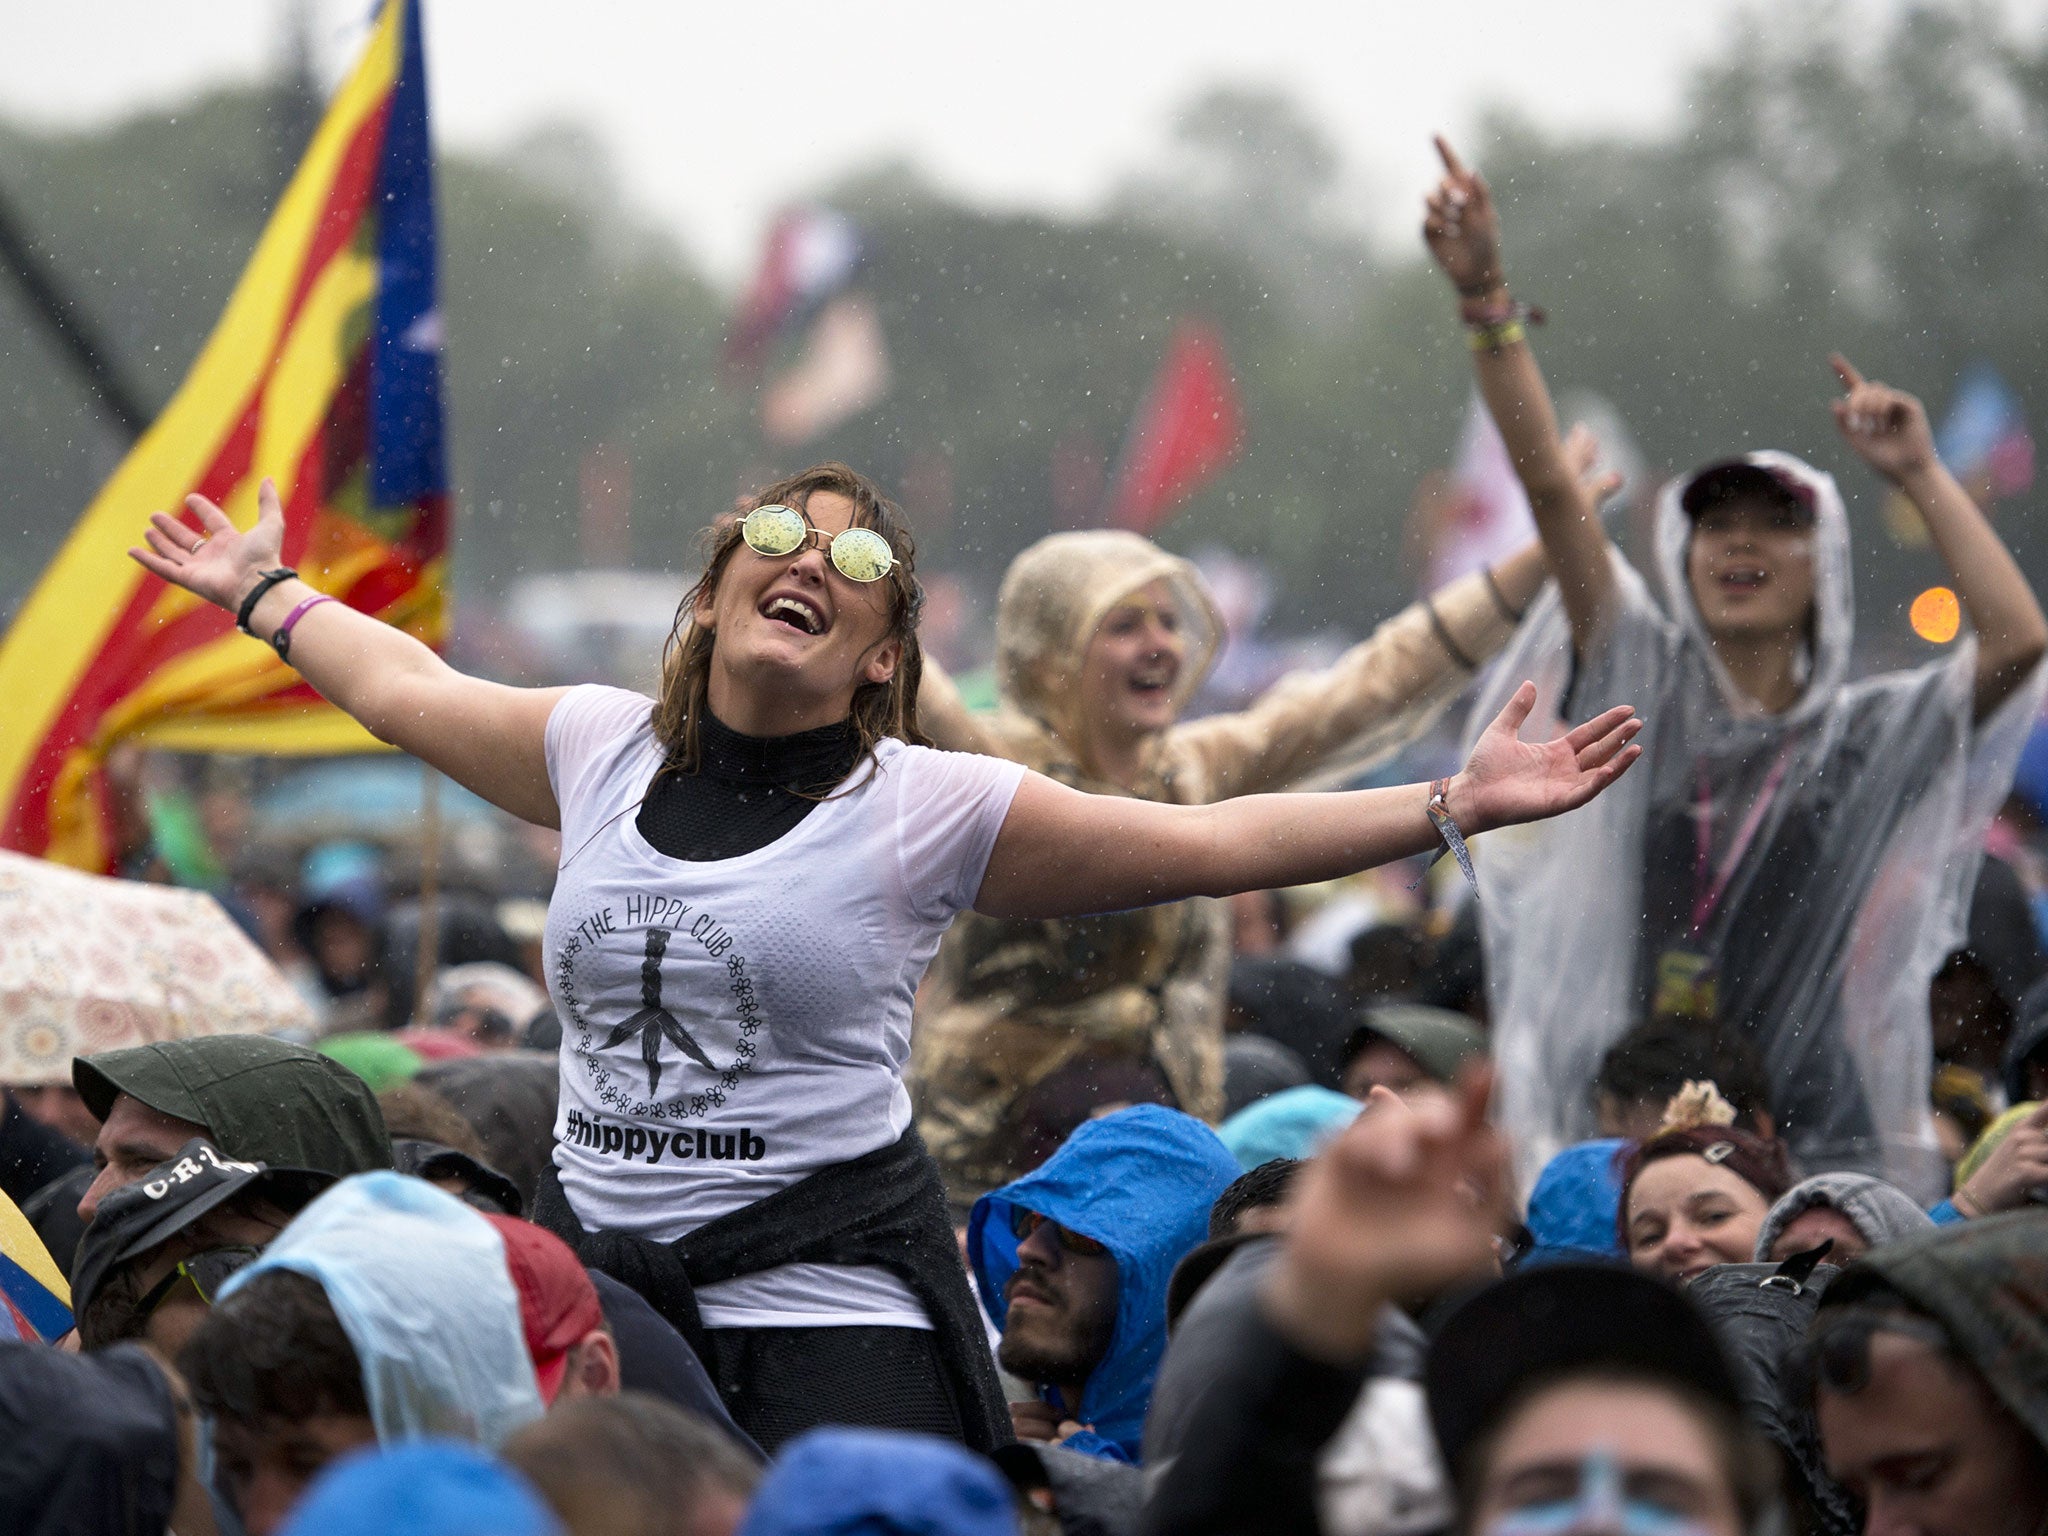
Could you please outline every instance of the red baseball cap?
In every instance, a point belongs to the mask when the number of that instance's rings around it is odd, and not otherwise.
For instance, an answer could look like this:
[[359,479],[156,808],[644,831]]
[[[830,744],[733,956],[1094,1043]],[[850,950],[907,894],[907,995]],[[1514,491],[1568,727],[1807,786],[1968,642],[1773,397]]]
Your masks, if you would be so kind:
[[493,1213],[480,1213],[498,1230],[504,1245],[508,1270],[519,1296],[522,1326],[543,1401],[551,1405],[561,1389],[571,1347],[604,1324],[603,1310],[592,1280],[572,1250],[553,1234],[525,1220]]

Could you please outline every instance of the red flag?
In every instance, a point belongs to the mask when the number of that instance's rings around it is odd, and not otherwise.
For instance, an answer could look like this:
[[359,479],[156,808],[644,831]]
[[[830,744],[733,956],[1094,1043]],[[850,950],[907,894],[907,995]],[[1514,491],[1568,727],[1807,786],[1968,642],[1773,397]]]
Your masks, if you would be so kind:
[[759,264],[734,314],[726,348],[726,364],[736,370],[758,367],[771,344],[811,316],[852,281],[863,256],[863,244],[859,230],[845,215],[824,206],[804,206],[783,211],[772,224]]
[[1219,336],[1206,324],[1185,320],[1177,326],[1161,364],[1134,419],[1106,505],[1106,520],[1112,525],[1148,535],[1165,522],[1178,505],[1233,458],[1241,446],[1242,418],[1236,389]]

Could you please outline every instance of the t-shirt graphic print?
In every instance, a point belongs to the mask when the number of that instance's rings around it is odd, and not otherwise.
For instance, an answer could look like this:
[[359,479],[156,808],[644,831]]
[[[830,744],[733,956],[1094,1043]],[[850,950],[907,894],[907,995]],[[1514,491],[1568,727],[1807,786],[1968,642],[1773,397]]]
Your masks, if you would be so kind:
[[[948,923],[974,899],[1022,769],[1000,760],[884,742],[844,787],[768,846],[725,860],[681,861],[656,852],[639,833],[634,816],[662,758],[650,728],[651,700],[619,689],[574,688],[553,710],[546,733],[548,767],[561,810],[562,857],[543,946],[550,988],[563,1025],[556,1161],[566,1195],[585,1226],[670,1241],[818,1170],[896,1141],[911,1120],[904,1072],[914,991]],[[907,1286],[881,1270],[794,1264],[699,1291],[707,1326],[925,1325]]]

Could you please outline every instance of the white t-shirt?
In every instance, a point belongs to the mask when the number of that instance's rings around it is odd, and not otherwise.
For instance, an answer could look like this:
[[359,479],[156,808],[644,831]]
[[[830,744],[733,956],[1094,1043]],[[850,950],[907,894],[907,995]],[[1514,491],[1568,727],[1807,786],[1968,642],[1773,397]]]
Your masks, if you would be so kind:
[[[855,767],[852,788],[825,800],[774,843],[734,858],[694,863],[661,855],[638,833],[635,816],[663,756],[650,727],[651,700],[620,689],[575,687],[554,708],[544,733],[548,770],[561,811],[562,857],[544,936],[548,983],[564,1028],[555,1163],[570,1204],[585,1227],[671,1241],[819,1170],[894,1143],[912,1119],[904,1082],[914,992],[947,926],[974,898],[1023,769],[997,759],[882,741],[874,764]],[[697,1291],[707,1327],[869,1325],[930,1326],[908,1286],[881,1268],[802,1264],[780,1267]]]

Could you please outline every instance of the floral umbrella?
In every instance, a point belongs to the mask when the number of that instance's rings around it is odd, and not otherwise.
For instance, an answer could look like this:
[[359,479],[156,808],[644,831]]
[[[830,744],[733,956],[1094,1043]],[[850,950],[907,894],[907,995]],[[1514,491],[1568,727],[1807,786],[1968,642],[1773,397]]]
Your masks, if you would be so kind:
[[211,896],[201,892],[97,876],[19,854],[0,852],[0,1082],[27,1085],[69,1081],[72,1057],[150,1042],[203,1035],[311,1030],[314,1021],[305,1002]]

